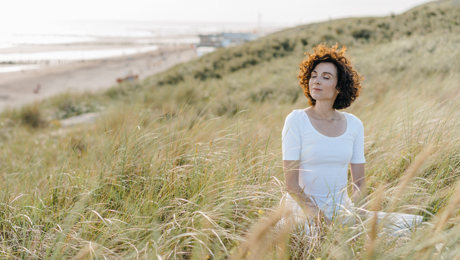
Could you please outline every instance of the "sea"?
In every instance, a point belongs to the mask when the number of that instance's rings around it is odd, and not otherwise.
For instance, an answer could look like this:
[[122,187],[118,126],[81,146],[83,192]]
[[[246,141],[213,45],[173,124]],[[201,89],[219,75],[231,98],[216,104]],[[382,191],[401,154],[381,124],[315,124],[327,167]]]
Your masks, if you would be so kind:
[[77,61],[83,61],[108,58],[154,51],[158,49],[160,45],[171,45],[186,44],[195,45],[199,43],[199,35],[223,32],[249,32],[264,35],[288,27],[284,24],[265,24],[238,22],[222,22],[218,23],[200,22],[177,22],[115,21],[35,21],[18,24],[0,24],[0,73],[28,70],[53,65]]

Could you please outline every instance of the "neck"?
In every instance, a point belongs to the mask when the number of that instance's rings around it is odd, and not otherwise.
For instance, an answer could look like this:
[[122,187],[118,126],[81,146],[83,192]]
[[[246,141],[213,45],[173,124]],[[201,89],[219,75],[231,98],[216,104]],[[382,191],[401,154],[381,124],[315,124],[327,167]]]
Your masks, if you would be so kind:
[[330,102],[319,102],[319,100],[317,100],[316,104],[312,108],[316,115],[324,119],[334,119],[336,116],[336,111],[337,110],[333,109],[333,104],[330,104]]

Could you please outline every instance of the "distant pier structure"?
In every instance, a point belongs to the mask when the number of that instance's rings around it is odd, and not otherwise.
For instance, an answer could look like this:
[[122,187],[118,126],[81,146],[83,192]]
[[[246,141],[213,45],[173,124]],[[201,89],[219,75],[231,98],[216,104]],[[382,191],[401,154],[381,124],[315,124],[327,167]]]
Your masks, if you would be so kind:
[[197,46],[197,53],[199,57],[205,54],[213,51],[217,48],[223,48],[231,46],[239,45],[252,40],[258,38],[258,35],[253,33],[233,33],[221,32],[223,33],[209,34],[199,34],[200,42]]
[[222,32],[224,33],[213,34],[199,35],[200,42],[197,46],[210,47],[214,47],[216,48],[225,47],[242,44],[248,41],[253,40],[257,38],[257,34],[249,33],[228,33]]

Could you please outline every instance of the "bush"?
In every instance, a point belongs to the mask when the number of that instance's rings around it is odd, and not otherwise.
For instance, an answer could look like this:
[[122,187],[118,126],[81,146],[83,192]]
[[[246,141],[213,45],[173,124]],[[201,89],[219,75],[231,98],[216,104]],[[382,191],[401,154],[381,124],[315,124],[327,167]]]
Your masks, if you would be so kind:
[[109,89],[104,93],[111,99],[115,99],[121,96],[127,96],[140,90],[141,89],[141,85],[140,83],[136,81],[132,82],[128,81],[128,82],[123,83]]
[[93,104],[89,102],[81,100],[75,100],[77,99],[70,97],[72,96],[65,96],[57,105],[57,109],[55,112],[55,118],[58,119],[63,119],[87,113],[99,111],[101,110],[101,107],[95,104]]
[[215,108],[214,111],[217,116],[223,116],[225,115],[230,116],[234,116],[240,109],[241,111],[241,106],[235,101],[233,97],[224,97]]
[[368,29],[362,28],[360,29],[356,29],[352,31],[352,36],[356,39],[362,39],[369,40],[372,34],[372,31]]
[[165,76],[165,77],[158,81],[158,85],[162,86],[165,85],[175,85],[183,81],[184,80],[184,76],[183,75],[176,72],[176,73],[169,74]]
[[34,128],[42,127],[46,125],[46,121],[44,119],[38,104],[37,103],[33,104],[34,105],[23,107],[20,111],[20,112],[19,116],[22,124]]

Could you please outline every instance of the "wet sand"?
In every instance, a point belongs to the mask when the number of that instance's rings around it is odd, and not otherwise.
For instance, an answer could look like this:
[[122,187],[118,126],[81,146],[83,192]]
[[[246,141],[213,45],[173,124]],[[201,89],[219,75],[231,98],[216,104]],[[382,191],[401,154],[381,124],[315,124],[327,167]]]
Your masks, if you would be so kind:
[[[124,77],[130,73],[139,75],[139,79],[144,79],[150,76],[168,69],[175,65],[192,59],[196,57],[195,50],[188,45],[178,46],[160,46],[159,50],[135,55],[97,60],[72,62],[64,64],[43,67],[39,69],[4,73],[0,73],[0,111],[10,108],[16,108],[60,93],[69,92],[94,91],[102,89],[106,89],[117,84],[116,79]],[[37,94],[33,92],[37,88],[37,84],[40,84],[40,89]]]

